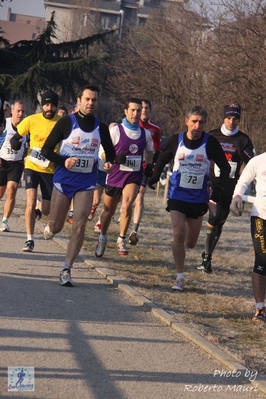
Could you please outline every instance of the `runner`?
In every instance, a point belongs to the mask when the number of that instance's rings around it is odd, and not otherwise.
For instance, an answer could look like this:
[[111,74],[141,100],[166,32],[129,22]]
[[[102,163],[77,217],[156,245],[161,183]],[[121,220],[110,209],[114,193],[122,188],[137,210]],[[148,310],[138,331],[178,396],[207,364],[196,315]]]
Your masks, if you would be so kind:
[[[54,235],[62,230],[69,207],[73,197],[73,218],[72,231],[66,254],[65,261],[59,276],[61,286],[74,286],[71,276],[71,270],[81,248],[83,243],[86,224],[92,204],[93,194],[97,178],[98,154],[99,145],[102,144],[106,155],[106,161],[104,165],[104,170],[108,173],[112,171],[115,153],[110,137],[108,127],[97,119],[94,115],[95,110],[98,103],[99,90],[96,86],[88,85],[83,88],[79,93],[77,97],[78,111],[63,118],[55,125],[51,133],[44,144],[42,151],[42,155],[48,158],[57,165],[54,176],[53,182],[54,186],[52,196],[50,220],[44,231],[44,239],[51,239]],[[59,143],[59,154],[55,151]]]
[[197,105],[187,110],[185,117],[185,123],[187,127],[187,131],[176,134],[170,137],[165,149],[161,153],[156,163],[153,175],[148,182],[149,186],[154,189],[153,184],[158,182],[165,165],[174,160],[173,172],[171,176],[168,197],[167,209],[170,213],[173,230],[173,236],[172,250],[177,272],[177,277],[176,282],[172,287],[173,290],[183,291],[185,287],[184,262],[185,262],[185,245],[189,248],[194,248],[197,242],[202,224],[203,215],[207,212],[209,199],[209,189],[208,185],[211,159],[217,164],[221,171],[219,181],[216,186],[211,195],[211,200],[217,203],[220,199],[221,194],[229,177],[230,167],[218,140],[204,132],[204,128],[207,120],[207,113],[205,109]]
[[35,245],[34,241],[35,215],[35,209],[37,198],[37,190],[39,185],[42,196],[42,213],[47,217],[50,212],[50,204],[52,189],[52,182],[54,170],[54,164],[41,155],[41,149],[47,137],[55,124],[61,118],[56,113],[58,102],[58,96],[53,90],[49,90],[42,94],[41,99],[42,112],[28,116],[17,126],[17,132],[10,141],[12,150],[19,151],[21,147],[21,138],[28,135],[29,139],[28,146],[28,153],[25,162],[25,168],[24,172],[25,176],[26,202],[25,221],[27,237],[23,251],[28,252],[32,252]]

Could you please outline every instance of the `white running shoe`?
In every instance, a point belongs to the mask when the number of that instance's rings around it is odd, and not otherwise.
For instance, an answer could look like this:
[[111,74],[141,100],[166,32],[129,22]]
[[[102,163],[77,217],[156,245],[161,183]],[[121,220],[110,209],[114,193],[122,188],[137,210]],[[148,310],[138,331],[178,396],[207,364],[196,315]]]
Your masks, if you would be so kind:
[[172,290],[175,290],[184,291],[185,285],[185,279],[183,278],[179,278],[181,279],[177,279],[175,284],[172,286]]
[[98,243],[95,250],[95,256],[99,258],[100,257],[102,257],[105,251],[106,246],[107,242],[107,238],[106,240],[101,240],[99,239]]
[[61,286],[63,286],[74,287],[73,280],[71,278],[71,273],[69,269],[64,269],[66,270],[61,271],[59,277],[60,282]]
[[10,228],[9,227],[8,222],[5,221],[1,223],[0,231],[3,232],[10,232]]
[[48,223],[44,229],[43,234],[45,240],[48,240],[53,238],[54,236],[54,235],[51,231]]
[[117,244],[117,248],[119,256],[120,255],[128,255],[128,251],[126,247],[126,244],[125,239],[120,238],[122,237],[118,237]]

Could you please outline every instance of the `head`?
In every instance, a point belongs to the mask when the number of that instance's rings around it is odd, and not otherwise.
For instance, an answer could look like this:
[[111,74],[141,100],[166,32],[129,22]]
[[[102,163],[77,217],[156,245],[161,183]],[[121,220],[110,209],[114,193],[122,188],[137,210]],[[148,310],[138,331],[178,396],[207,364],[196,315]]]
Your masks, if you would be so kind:
[[130,98],[126,104],[125,107],[124,111],[127,121],[132,124],[137,123],[140,121],[141,112],[142,104],[141,100],[136,98]]
[[100,89],[96,86],[92,85],[87,85],[78,93],[77,100],[77,105],[78,109],[82,114],[87,115],[94,115],[94,113],[97,107],[98,103]]
[[62,106],[60,106],[57,111],[57,115],[61,116],[62,117],[66,116],[67,114],[68,116],[68,112],[66,107]]
[[5,101],[4,102],[3,108],[4,112],[4,117],[7,118],[11,117],[11,104],[9,102]]
[[142,99],[141,102],[142,102],[141,117],[140,116],[141,121],[145,122],[149,119],[151,111],[151,105],[150,101],[146,99]]
[[58,95],[53,91],[52,90],[48,90],[41,95],[41,100],[42,110],[43,116],[47,119],[53,119],[54,115],[55,117],[57,107],[58,105]]
[[11,123],[15,126],[17,126],[23,119],[25,115],[25,107],[24,102],[20,100],[16,100],[11,106]]
[[226,128],[227,129],[231,131],[235,130],[237,127],[239,123],[241,115],[241,109],[240,105],[236,103],[232,103],[225,106],[224,107],[224,124]]
[[77,103],[73,103],[75,104],[72,104],[71,112],[72,114],[78,111],[78,108]]
[[192,140],[196,140],[200,138],[205,127],[207,120],[208,115],[206,110],[202,107],[198,105],[197,105],[190,108],[186,111],[185,118],[185,123],[187,127],[187,135],[188,139]]

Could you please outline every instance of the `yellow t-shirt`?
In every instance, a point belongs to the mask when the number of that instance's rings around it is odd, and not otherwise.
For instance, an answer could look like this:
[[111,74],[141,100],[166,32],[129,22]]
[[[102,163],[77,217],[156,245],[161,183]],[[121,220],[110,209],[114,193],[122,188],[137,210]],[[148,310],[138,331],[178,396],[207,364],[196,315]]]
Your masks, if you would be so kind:
[[22,120],[18,126],[17,129],[18,134],[23,137],[24,136],[29,135],[29,144],[28,153],[25,159],[25,168],[44,173],[52,174],[54,173],[55,165],[47,159],[40,154],[41,149],[43,146],[46,139],[50,133],[52,129],[56,123],[62,117],[55,115],[53,119],[45,119],[42,113],[38,113],[29,116]]

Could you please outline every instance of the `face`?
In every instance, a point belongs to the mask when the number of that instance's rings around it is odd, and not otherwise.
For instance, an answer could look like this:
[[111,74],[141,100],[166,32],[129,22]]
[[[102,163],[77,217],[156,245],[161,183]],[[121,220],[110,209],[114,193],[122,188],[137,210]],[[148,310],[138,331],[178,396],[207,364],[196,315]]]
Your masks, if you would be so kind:
[[136,103],[129,103],[128,109],[126,109],[124,110],[127,121],[132,124],[134,123],[138,123],[140,119],[141,113],[141,105]]
[[25,109],[24,104],[16,103],[15,103],[11,111],[12,114],[11,119],[11,123],[15,126],[16,126],[21,122],[25,115]]
[[47,119],[53,119],[54,115],[55,117],[57,107],[54,105],[50,103],[48,103],[42,106],[43,113],[43,116]]
[[200,138],[206,124],[206,122],[203,116],[201,115],[191,115],[189,118],[185,118],[185,123],[187,127],[187,135],[188,139],[192,140],[196,140]]
[[62,117],[66,116],[67,114],[65,110],[60,109],[59,111],[58,109],[57,115],[61,116]]
[[228,117],[224,119],[224,124],[226,128],[227,129],[231,131],[233,131],[237,127],[239,123],[239,119],[238,119],[234,116],[228,116]]
[[147,104],[144,102],[142,102],[141,117],[140,116],[141,121],[145,122],[146,121],[149,119],[151,110],[150,109],[149,104]]
[[12,117],[11,116],[11,110],[8,105],[4,104],[3,108],[4,112],[5,119],[6,118]]
[[77,106],[80,112],[85,115],[93,115],[98,104],[98,93],[97,91],[93,91],[86,89],[83,93],[80,99],[78,97]]

